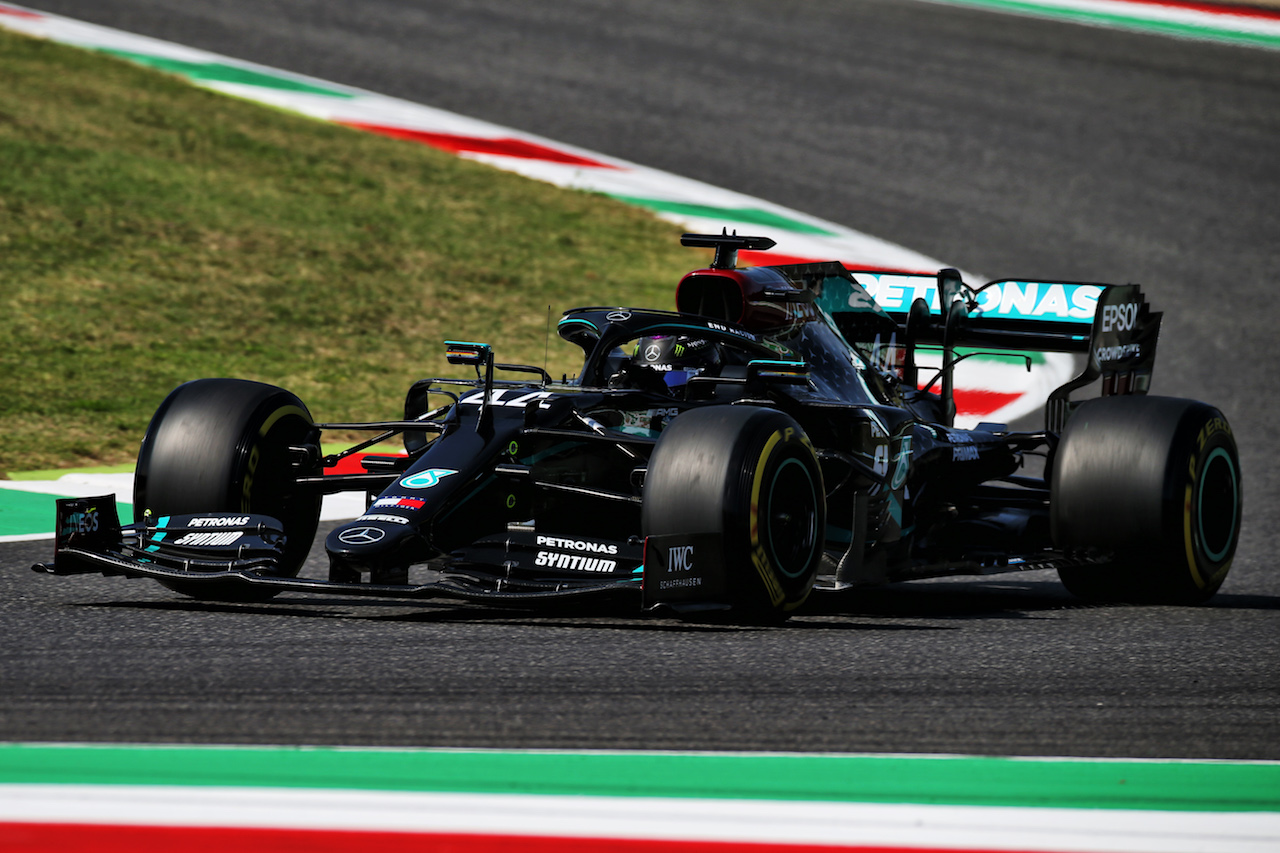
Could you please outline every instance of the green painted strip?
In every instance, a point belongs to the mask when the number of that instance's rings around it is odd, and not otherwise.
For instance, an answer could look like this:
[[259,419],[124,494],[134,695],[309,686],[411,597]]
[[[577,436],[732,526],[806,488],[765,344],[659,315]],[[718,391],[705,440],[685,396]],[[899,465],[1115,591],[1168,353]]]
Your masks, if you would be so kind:
[[661,213],[671,213],[706,218],[721,218],[737,222],[742,222],[778,228],[797,233],[812,234],[826,236],[836,236],[834,232],[769,211],[756,208],[736,208],[697,204],[623,195],[611,194],[617,200]]
[[231,64],[215,62],[190,62],[129,51],[99,47],[99,51],[117,56],[147,66],[186,77],[195,81],[233,83],[347,99],[355,97],[350,93]]
[[1177,37],[1219,41],[1280,50],[1280,36],[1260,33],[1243,32],[1229,29],[1170,21],[1153,20],[1146,17],[1055,7],[1016,0],[934,0],[957,5],[989,8],[1001,11],[1067,20],[1072,22],[1146,31]]
[[0,489],[0,535],[25,535],[38,533],[53,532],[55,520],[55,496],[5,489]]
[[513,752],[351,749],[316,747],[143,747],[0,744],[0,783],[59,784],[237,786],[506,794],[757,799],[771,800],[1198,811],[1280,811],[1280,762],[1158,762],[976,757],[845,756],[784,754]]
[[[53,535],[56,515],[56,501],[63,496],[0,488],[0,536],[21,536],[43,534]],[[132,504],[116,502],[117,512],[122,523],[131,523],[133,516]]]

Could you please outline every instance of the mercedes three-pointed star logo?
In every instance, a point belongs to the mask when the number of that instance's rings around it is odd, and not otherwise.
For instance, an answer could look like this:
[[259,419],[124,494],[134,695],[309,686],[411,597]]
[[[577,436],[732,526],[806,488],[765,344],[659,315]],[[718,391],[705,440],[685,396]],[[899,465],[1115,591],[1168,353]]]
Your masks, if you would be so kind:
[[377,542],[385,537],[385,531],[379,528],[371,527],[358,527],[345,530],[338,537],[341,542],[352,545],[365,545]]

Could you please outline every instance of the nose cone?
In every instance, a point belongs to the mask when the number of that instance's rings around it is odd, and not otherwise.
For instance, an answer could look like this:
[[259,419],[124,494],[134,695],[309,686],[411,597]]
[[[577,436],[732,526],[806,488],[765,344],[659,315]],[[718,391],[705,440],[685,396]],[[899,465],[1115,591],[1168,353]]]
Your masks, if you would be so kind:
[[341,550],[354,553],[358,553],[378,546],[387,541],[389,536],[394,537],[397,529],[384,523],[362,522],[345,525],[331,532],[327,539],[326,546],[330,551]]
[[371,572],[377,575],[384,575],[390,570],[404,570],[413,562],[424,557],[427,545],[408,521],[397,516],[379,518],[377,514],[369,514],[332,530],[327,536],[325,546],[330,559],[332,577],[335,569],[345,570],[342,575],[348,578],[352,572]]

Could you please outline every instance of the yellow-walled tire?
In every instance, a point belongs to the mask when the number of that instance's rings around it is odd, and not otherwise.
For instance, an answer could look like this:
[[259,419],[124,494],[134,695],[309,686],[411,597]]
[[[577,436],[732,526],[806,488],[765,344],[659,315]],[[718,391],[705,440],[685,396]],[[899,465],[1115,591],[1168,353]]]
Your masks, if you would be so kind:
[[1229,571],[1238,542],[1242,513],[1241,473],[1235,440],[1224,416],[1216,408],[1196,401],[1162,397],[1116,396],[1087,401],[1072,415],[1055,454],[1051,477],[1051,527],[1055,545],[1069,552],[1111,553],[1107,564],[1060,569],[1060,577],[1071,592],[1089,600],[1147,603],[1194,604],[1207,600],[1220,588]]
[[[282,523],[286,544],[279,575],[295,577],[306,558],[317,529],[321,499],[317,494],[296,492],[289,448],[317,441],[312,418],[305,405],[292,393],[271,385],[236,379],[203,379],[186,383],[173,390],[154,414],[142,443],[135,474],[134,501],[135,521],[141,522],[147,510],[154,520],[164,516],[213,512],[250,512],[274,517]],[[266,600],[275,592],[242,585],[166,581],[162,584],[183,594],[208,600],[237,601]]]
[[682,412],[663,432],[651,457],[645,480],[642,525],[645,536],[715,534],[721,544],[721,561],[728,579],[728,605],[736,620],[770,623],[784,620],[807,599],[821,562],[825,529],[825,495],[818,458],[805,433],[789,415],[772,409],[743,406],[714,406]]

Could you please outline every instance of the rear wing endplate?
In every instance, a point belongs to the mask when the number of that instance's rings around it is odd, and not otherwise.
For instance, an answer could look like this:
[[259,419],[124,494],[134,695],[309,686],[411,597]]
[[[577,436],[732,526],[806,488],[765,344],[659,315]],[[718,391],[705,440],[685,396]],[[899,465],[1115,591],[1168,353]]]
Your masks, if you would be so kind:
[[1160,312],[1152,312],[1138,285],[1108,286],[1098,298],[1098,307],[1092,324],[1086,367],[1079,376],[1054,391],[1046,402],[1046,429],[1059,434],[1064,428],[1072,412],[1079,404],[1070,402],[1070,393],[1102,378],[1101,396],[1146,394],[1150,388],[1162,316]]

